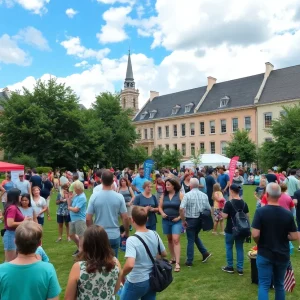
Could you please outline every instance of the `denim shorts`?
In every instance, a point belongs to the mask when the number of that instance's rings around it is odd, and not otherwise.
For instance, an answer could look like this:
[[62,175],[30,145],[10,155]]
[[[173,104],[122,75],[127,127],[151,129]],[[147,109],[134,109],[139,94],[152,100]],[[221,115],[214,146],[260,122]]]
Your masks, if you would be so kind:
[[162,223],[163,231],[164,234],[176,234],[180,235],[181,233],[182,228],[182,224],[181,220],[174,222],[170,220],[166,219],[162,219]]
[[15,237],[15,231],[6,230],[3,237],[4,250],[7,251],[12,250],[16,250]]
[[57,223],[60,224],[66,223],[66,224],[70,222],[71,222],[70,215],[57,215]]

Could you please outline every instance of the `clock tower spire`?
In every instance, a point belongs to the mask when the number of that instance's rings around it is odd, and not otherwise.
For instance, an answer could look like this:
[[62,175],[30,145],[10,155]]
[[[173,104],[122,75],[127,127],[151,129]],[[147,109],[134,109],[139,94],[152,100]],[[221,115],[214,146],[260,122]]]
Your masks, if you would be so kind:
[[135,83],[133,75],[133,71],[132,67],[131,56],[130,50],[129,49],[128,56],[127,67],[125,80],[124,83],[124,88],[121,92],[120,97],[121,107],[124,109],[132,109],[134,112],[135,115],[139,110],[138,105],[139,90],[135,88]]

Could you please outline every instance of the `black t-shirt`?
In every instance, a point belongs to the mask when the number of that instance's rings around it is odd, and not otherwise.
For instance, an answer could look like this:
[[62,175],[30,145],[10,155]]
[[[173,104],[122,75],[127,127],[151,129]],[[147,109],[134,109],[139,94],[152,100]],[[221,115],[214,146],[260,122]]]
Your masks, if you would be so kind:
[[227,201],[224,208],[223,213],[228,214],[227,222],[225,230],[226,233],[231,234],[232,234],[232,230],[233,224],[232,220],[235,216],[236,212],[236,210],[244,210],[242,211],[246,214],[249,213],[249,209],[247,203],[242,200],[232,199],[231,201]]
[[292,199],[296,199],[298,202],[296,208],[296,215],[298,220],[300,220],[300,190],[298,190],[294,193],[294,197],[293,195]]
[[265,175],[267,179],[268,183],[270,183],[274,182],[274,184],[277,180],[277,179],[276,175],[271,173],[272,174],[267,174]]
[[208,199],[212,199],[213,187],[213,186],[216,182],[213,176],[212,175],[208,175],[205,179],[206,183],[207,193]]
[[257,209],[252,223],[252,228],[260,230],[260,236],[258,244],[258,254],[268,259],[278,261],[284,262],[290,260],[290,253],[288,235],[291,232],[295,232],[297,231],[296,227],[292,213],[282,207],[272,205],[268,205],[261,208]]
[[31,175],[30,182],[32,183],[32,187],[37,186],[41,189],[42,187],[42,178],[38,175],[33,175],[32,177]]
[[51,190],[53,187],[52,183],[49,180],[45,180],[47,181],[42,182],[42,185],[41,196],[45,198],[46,200],[50,195]]

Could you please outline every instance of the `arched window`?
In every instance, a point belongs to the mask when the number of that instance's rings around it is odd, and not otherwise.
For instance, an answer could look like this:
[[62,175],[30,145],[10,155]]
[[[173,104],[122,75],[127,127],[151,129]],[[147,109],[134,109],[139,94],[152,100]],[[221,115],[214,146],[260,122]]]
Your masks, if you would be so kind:
[[127,107],[126,106],[126,100],[124,96],[123,101],[123,108]]
[[136,100],[137,99],[133,98],[133,107],[136,108]]

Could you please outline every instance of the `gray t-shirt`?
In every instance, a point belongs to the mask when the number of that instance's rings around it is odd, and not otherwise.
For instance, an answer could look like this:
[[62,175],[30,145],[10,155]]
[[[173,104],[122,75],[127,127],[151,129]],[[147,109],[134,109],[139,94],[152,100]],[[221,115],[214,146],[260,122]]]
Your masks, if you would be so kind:
[[[135,263],[133,268],[131,272],[127,276],[127,280],[132,283],[136,283],[145,281],[149,279],[149,275],[152,269],[153,265],[151,260],[148,255],[144,246],[140,240],[136,237],[132,236],[127,239],[126,244],[126,250],[125,257],[135,258]],[[161,239],[158,234],[150,230],[146,232],[136,232],[135,234],[139,235],[144,241],[148,247],[151,253],[154,258],[158,255],[158,240],[160,244],[160,248],[161,252],[165,251],[165,247]]]
[[125,201],[123,195],[111,190],[101,190],[96,193],[92,194],[90,198],[87,210],[87,214],[95,215],[94,223],[103,227],[106,231],[108,235],[109,239],[117,239],[120,235],[119,222],[118,218],[120,214],[127,212]]
[[29,193],[30,188],[30,184],[29,181],[25,180],[22,181],[18,180],[15,184],[17,188],[21,191],[21,195],[26,194],[24,193]]

